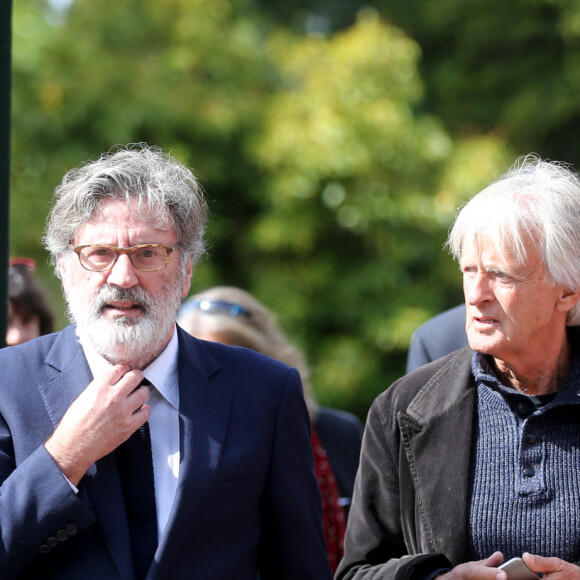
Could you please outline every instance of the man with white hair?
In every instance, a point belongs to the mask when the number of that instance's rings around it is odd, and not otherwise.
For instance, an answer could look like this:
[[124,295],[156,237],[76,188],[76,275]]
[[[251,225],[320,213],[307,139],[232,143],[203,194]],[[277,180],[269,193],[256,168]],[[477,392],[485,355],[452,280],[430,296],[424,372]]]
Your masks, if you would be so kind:
[[347,531],[344,558],[337,573],[336,579],[457,580],[506,580],[506,571],[497,568],[507,559],[520,558],[529,569],[549,580],[580,579],[580,443],[580,235],[580,179],[569,167],[530,156],[517,163],[510,172],[471,199],[458,214],[447,242],[462,271],[469,347],[421,367],[399,380],[376,399],[369,413]]
[[62,283],[73,325],[60,332],[0,351],[0,570],[2,580],[32,578],[67,580],[209,579],[213,580],[293,578],[317,580],[331,577],[322,533],[320,496],[314,472],[307,412],[297,371],[253,352],[196,340],[176,326],[175,317],[188,291],[196,262],[204,251],[203,236],[207,210],[202,191],[190,170],[158,149],[141,144],[118,150],[68,173],[57,189],[44,240]]

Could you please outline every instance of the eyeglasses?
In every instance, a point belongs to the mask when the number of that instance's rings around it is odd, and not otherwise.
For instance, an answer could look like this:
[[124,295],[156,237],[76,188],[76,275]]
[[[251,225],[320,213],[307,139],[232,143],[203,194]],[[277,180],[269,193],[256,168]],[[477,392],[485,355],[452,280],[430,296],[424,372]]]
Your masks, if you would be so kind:
[[200,310],[208,314],[222,314],[230,316],[240,316],[251,317],[250,311],[244,307],[240,305],[226,301],[201,299],[196,299],[185,304],[180,313],[180,315],[196,310]]
[[170,254],[180,246],[167,246],[159,244],[144,244],[126,248],[122,248],[106,245],[83,245],[72,248],[74,252],[78,255],[81,266],[88,271],[99,272],[110,270],[115,264],[121,254],[127,255],[135,268],[140,271],[147,272],[157,271],[163,269],[168,263]]

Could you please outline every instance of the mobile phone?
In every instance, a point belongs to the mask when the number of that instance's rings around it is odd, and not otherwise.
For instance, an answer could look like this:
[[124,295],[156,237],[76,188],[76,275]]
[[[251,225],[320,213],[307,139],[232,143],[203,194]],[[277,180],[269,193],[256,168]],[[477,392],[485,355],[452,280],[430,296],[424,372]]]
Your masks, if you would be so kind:
[[541,577],[537,574],[529,569],[520,557],[516,557],[511,559],[499,566],[499,569],[504,570],[507,574],[507,580],[536,580]]

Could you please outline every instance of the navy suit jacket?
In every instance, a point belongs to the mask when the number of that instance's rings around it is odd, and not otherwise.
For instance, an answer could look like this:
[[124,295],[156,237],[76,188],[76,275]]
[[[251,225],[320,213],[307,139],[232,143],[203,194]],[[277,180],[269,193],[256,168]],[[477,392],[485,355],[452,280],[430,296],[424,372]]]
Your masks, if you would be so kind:
[[[277,578],[321,580],[331,578],[321,526],[320,497],[314,471],[307,413],[297,371],[252,351],[199,341],[178,328],[181,463],[178,489],[170,518],[147,579],[251,580]],[[134,579],[127,525],[120,483],[112,453],[95,463],[81,481],[76,495],[43,446],[72,402],[93,378],[72,326],[63,331],[18,346],[0,350],[0,578],[78,580]]]
[[427,321],[414,332],[408,353],[406,369],[407,373],[427,363],[447,355],[468,345],[467,335],[465,330],[466,318],[466,307],[464,303],[437,315]]

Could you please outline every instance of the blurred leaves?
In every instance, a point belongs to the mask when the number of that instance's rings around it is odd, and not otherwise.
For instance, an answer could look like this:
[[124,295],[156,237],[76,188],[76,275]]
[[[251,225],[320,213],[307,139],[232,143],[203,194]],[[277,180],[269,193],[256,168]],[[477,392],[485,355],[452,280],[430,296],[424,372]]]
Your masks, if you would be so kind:
[[[210,257],[199,265],[194,281],[194,292],[213,284],[235,284],[248,290],[275,312],[291,338],[304,349],[312,365],[314,387],[321,402],[353,410],[363,418],[372,399],[403,372],[408,342],[415,327],[429,316],[462,300],[458,270],[442,247],[457,206],[506,169],[512,161],[505,134],[494,127],[454,135],[438,115],[424,111],[426,89],[419,68],[423,52],[419,44],[375,10],[365,9],[349,16],[344,4],[336,3],[336,20],[345,26],[328,34],[310,34],[268,18],[249,0],[116,0],[75,0],[68,11],[59,12],[39,0],[16,0],[14,14],[14,69],[11,236],[11,255],[24,254],[46,261],[39,243],[53,189],[66,170],[120,143],[146,141],[163,147],[194,168],[207,192],[210,205]],[[39,272],[55,296],[59,287],[42,266]]]

